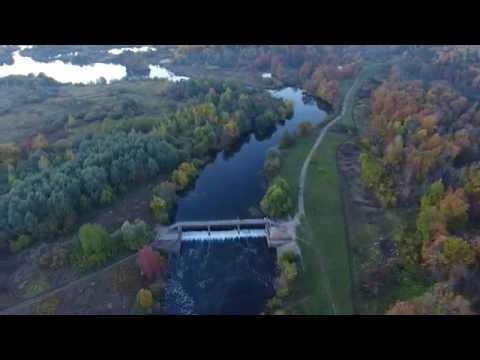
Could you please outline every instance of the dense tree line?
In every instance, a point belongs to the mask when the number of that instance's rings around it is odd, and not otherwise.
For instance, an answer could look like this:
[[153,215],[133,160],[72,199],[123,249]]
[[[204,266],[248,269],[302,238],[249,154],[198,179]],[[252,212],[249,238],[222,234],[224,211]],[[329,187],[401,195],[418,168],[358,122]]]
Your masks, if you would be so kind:
[[[212,152],[229,148],[244,136],[252,132],[264,133],[278,121],[286,119],[292,114],[292,106],[260,90],[248,90],[236,84],[205,80],[195,80],[168,85],[165,95],[185,105],[162,117],[140,118],[129,118],[112,122],[106,119],[95,135],[85,137],[72,146],[58,147],[49,146],[47,139],[41,134],[32,139],[27,157],[13,162],[15,166],[9,174],[10,191],[2,196],[0,203],[0,232],[7,232],[15,239],[20,235],[28,235],[36,239],[49,239],[73,229],[80,215],[100,205],[108,205],[116,195],[126,192],[130,186],[161,174],[171,175],[175,190],[181,191],[194,181],[200,167]],[[168,221],[161,212],[171,210],[171,204],[162,201],[158,194],[152,205],[161,221]],[[4,148],[4,152],[10,160],[17,153],[10,148]]]
[[340,93],[340,86],[342,81],[353,76],[359,64],[359,57],[355,48],[346,46],[315,46],[297,45],[275,46],[242,46],[224,45],[208,46],[197,45],[193,46],[180,46],[176,48],[174,62],[183,65],[213,65],[226,68],[244,68],[248,70],[265,71],[271,72],[274,78],[285,84],[294,84],[305,89],[309,94],[317,96],[327,101],[333,105],[337,105]]
[[369,101],[369,116],[371,121],[360,142],[361,148],[360,160],[362,181],[372,192],[382,207],[416,208],[415,218],[403,218],[403,226],[397,230],[394,237],[397,253],[394,263],[407,272],[417,268],[427,272],[429,279],[438,284],[420,297],[396,304],[388,313],[469,313],[478,306],[480,296],[474,284],[478,273],[479,241],[477,236],[480,204],[478,195],[480,150],[477,141],[480,130],[480,111],[473,82],[478,49],[467,47],[423,47],[406,52],[405,58],[392,68],[389,76],[372,91]]

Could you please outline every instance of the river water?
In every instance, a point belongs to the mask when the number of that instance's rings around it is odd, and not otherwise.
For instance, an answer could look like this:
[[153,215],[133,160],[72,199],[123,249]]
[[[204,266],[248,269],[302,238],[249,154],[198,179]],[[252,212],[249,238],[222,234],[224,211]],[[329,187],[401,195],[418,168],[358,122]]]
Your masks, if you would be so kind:
[[[180,255],[171,255],[165,294],[166,311],[171,314],[258,314],[262,312],[267,299],[274,295],[274,282],[276,275],[276,251],[268,248],[264,237],[254,237],[220,241],[190,240],[182,243]],[[193,190],[179,200],[175,221],[216,219],[249,218],[254,217],[250,212],[251,207],[257,207],[266,190],[265,180],[262,174],[263,165],[268,149],[277,145],[284,131],[295,131],[299,123],[305,120],[318,124],[326,114],[312,99],[304,97],[301,90],[288,87],[277,91],[272,91],[273,96],[294,102],[294,114],[292,118],[277,126],[268,137],[260,138],[253,134],[232,154],[221,153],[202,170]]]

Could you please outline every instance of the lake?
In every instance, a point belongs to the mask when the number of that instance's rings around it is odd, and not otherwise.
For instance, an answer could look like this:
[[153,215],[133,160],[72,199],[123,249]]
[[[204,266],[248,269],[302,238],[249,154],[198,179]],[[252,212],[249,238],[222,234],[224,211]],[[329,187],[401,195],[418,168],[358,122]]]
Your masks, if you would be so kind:
[[[61,83],[84,84],[94,83],[102,77],[109,83],[115,80],[124,79],[127,75],[126,67],[118,64],[104,63],[97,63],[86,65],[76,65],[58,60],[47,62],[39,62],[29,57],[20,55],[20,50],[30,47],[29,46],[23,46],[12,54],[14,63],[10,65],[0,65],[0,77],[12,75],[26,75],[43,73]],[[160,65],[149,65],[150,70],[149,77],[152,78],[165,79],[172,81],[188,80],[188,77],[178,76]],[[121,48],[108,50],[113,54],[119,54],[127,50],[136,52],[151,51],[155,48],[143,47],[137,48]]]

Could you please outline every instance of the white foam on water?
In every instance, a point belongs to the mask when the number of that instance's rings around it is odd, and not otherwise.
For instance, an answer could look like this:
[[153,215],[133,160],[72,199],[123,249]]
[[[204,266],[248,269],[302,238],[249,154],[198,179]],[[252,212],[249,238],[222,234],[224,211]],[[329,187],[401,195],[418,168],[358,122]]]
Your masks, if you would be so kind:
[[272,74],[270,73],[263,73],[262,76],[262,78],[271,78],[272,76]]
[[267,236],[265,229],[241,229],[240,231],[236,230],[216,231],[211,231],[210,233],[207,231],[187,231],[182,233],[182,241],[221,241],[238,239],[243,238],[262,238]]

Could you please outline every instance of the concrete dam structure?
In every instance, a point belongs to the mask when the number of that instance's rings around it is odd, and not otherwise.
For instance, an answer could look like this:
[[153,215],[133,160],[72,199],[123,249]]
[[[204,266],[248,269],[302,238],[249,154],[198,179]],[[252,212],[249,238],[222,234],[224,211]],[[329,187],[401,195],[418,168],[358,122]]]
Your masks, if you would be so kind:
[[268,247],[276,248],[289,247],[294,246],[294,237],[288,223],[276,222],[264,217],[264,219],[241,219],[225,220],[203,221],[190,221],[178,222],[168,227],[160,226],[156,229],[155,239],[152,244],[154,248],[163,250],[170,253],[180,253],[182,242],[189,241],[226,241],[244,238],[265,238],[267,243]]

